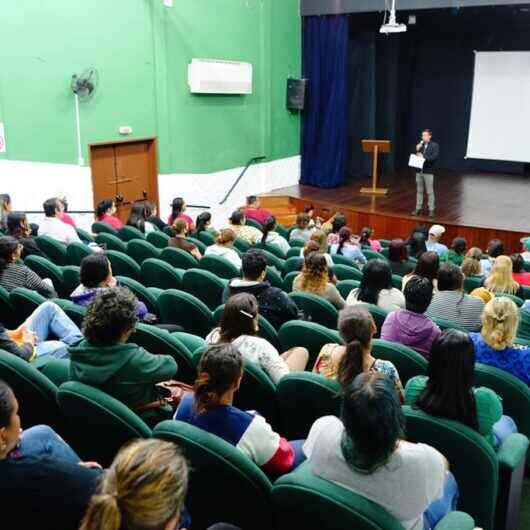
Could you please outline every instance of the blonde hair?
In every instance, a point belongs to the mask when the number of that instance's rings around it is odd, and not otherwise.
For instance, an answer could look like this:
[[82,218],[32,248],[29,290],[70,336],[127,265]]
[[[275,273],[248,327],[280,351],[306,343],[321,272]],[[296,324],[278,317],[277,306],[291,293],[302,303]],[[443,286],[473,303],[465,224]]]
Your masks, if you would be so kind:
[[319,246],[320,252],[323,253],[327,253],[328,251],[327,235],[321,230],[317,230],[312,233],[310,237],[310,241],[312,241],[316,242]]
[[216,240],[217,244],[222,245],[226,245],[231,242],[233,242],[236,238],[236,236],[235,231],[229,228],[224,228],[226,229],[221,229],[218,236]]
[[498,297],[487,303],[482,314],[482,321],[483,325],[481,333],[484,340],[491,348],[498,350],[502,350],[513,344],[517,332],[518,322],[518,316],[517,307],[511,299],[504,297]]
[[515,294],[520,287],[518,283],[513,280],[512,274],[513,270],[511,258],[507,256],[501,255],[496,258],[490,275],[485,282],[485,286],[489,291],[499,293]]
[[461,267],[462,272],[465,277],[480,275],[481,269],[480,261],[470,257],[466,257],[463,261]]
[[188,486],[188,469],[187,464],[178,447],[173,443],[152,439],[137,441],[121,449],[108,470],[104,474],[97,491],[90,501],[87,511],[81,523],[80,530],[137,530],[162,529],[171,520],[179,517]]
[[479,261],[482,259],[483,252],[482,251],[479,247],[471,247],[467,252],[465,256],[466,258],[470,258],[474,260]]
[[492,293],[483,287],[481,287],[474,289],[470,294],[470,296],[476,297],[482,299],[485,304],[486,304],[494,298],[494,297],[493,293]]
[[184,233],[188,231],[188,223],[183,219],[176,219],[173,224],[173,228],[176,232],[178,234]]
[[329,281],[329,274],[326,260],[324,256],[317,252],[310,252],[305,259],[301,275],[300,286],[301,291],[303,291],[315,294],[320,294],[324,292]]

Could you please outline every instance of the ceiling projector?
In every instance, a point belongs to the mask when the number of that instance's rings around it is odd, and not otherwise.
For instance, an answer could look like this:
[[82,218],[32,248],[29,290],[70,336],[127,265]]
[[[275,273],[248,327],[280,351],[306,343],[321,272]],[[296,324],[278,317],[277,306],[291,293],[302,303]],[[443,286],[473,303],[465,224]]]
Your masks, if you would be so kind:
[[393,0],[389,18],[388,22],[384,24],[380,27],[380,33],[385,34],[403,33],[407,31],[407,26],[404,24],[398,24],[396,18],[395,0]]

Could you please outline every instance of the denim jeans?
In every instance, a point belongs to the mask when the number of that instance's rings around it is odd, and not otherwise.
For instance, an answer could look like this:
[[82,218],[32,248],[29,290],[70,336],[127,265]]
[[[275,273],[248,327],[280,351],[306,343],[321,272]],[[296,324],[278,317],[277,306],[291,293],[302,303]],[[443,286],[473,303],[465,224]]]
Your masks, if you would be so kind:
[[449,513],[456,510],[459,496],[458,486],[452,472],[447,472],[446,481],[443,493],[441,497],[429,505],[423,516],[424,522],[423,530],[430,530],[434,528],[439,521]]
[[294,451],[295,457],[292,470],[296,469],[301,463],[302,463],[306,460],[306,456],[303,451],[303,446],[306,440],[294,440],[289,442]]
[[[76,325],[64,312],[58,305],[48,301],[40,305],[25,322],[26,327],[37,335],[37,343],[36,350],[37,356],[48,355],[60,358],[68,356],[68,345],[75,343],[82,339],[83,335]],[[49,335],[52,334],[59,340],[47,340]]]
[[493,425],[493,434],[495,439],[494,444],[495,448],[498,449],[510,435],[518,432],[517,426],[512,418],[508,416],[503,415],[499,421]]
[[23,431],[21,436],[21,440],[17,451],[23,456],[44,457],[60,460],[75,464],[80,463],[80,458],[60,436],[48,426],[44,425],[38,425]]

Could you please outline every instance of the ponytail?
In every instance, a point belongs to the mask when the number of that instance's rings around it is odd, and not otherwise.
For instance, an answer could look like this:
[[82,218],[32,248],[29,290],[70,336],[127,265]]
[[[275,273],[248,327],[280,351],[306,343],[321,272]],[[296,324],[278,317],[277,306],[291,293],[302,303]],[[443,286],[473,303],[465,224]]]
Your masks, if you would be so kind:
[[114,201],[111,199],[105,199],[103,200],[97,204],[95,211],[95,216],[97,220],[101,220],[104,216],[107,211],[107,210],[111,209]]
[[200,413],[210,409],[218,405],[220,401],[221,395],[217,393],[212,379],[207,372],[200,372],[197,377],[194,386],[194,408],[196,412]]
[[208,212],[203,212],[197,216],[195,226],[195,234],[198,236],[202,231],[206,230],[206,224],[211,221],[211,214]]
[[122,516],[118,504],[118,500],[116,495],[105,493],[94,495],[90,501],[89,505],[79,530],[120,530],[122,523]]
[[270,216],[266,221],[263,226],[263,232],[261,242],[264,245],[266,242],[268,235],[271,231],[273,231],[276,226],[276,220],[274,216]]
[[359,241],[361,245],[369,245],[369,240],[372,234],[372,229],[369,227],[364,227],[361,232],[360,239]]
[[356,376],[363,372],[363,347],[359,339],[356,338],[347,344],[345,354],[341,359],[337,371],[337,379],[342,388],[346,387],[350,383],[351,383]]
[[174,199],[173,199],[171,207],[172,207],[172,212],[170,218],[170,224],[174,224],[173,223],[182,213],[185,202],[183,198],[179,197],[178,197]]
[[346,242],[350,241],[351,237],[352,234],[350,229],[346,227],[344,227],[339,230],[339,243],[336,254],[341,255],[343,254],[343,248],[346,243]]

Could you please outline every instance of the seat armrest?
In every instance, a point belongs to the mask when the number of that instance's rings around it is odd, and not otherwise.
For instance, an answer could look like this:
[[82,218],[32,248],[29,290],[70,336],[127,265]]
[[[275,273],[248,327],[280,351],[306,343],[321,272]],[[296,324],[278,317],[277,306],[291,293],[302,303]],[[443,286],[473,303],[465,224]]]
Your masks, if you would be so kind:
[[434,530],[474,530],[475,526],[474,520],[471,516],[466,513],[458,511],[453,511],[448,514],[436,525]]
[[499,464],[501,466],[513,470],[517,469],[526,456],[529,445],[529,440],[525,435],[517,433],[509,436],[499,449],[497,453]]

